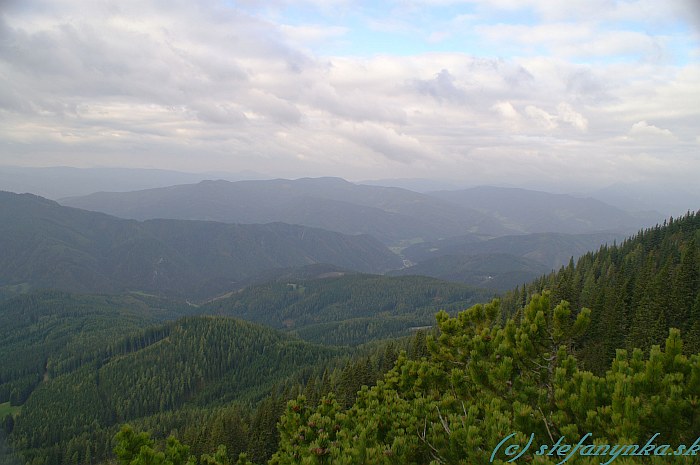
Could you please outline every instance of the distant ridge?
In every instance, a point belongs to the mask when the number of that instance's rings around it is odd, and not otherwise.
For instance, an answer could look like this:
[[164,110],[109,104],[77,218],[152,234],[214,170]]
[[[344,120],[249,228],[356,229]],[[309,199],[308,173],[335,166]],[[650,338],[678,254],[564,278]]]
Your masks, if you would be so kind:
[[0,192],[0,291],[13,287],[52,288],[80,292],[108,292],[140,291],[173,296],[208,297],[237,287],[235,283],[253,277],[267,270],[325,263],[351,270],[378,273],[402,266],[399,258],[374,238],[366,235],[351,236],[319,229],[281,223],[257,225],[242,225],[200,221],[156,220],[141,222],[116,218],[108,215],[61,206],[57,203],[35,195]]
[[473,232],[490,235],[504,235],[510,231],[488,215],[467,207],[463,207],[405,189],[357,185],[339,178],[326,177],[291,180],[248,181],[232,182],[218,180],[124,193],[96,193],[82,197],[62,199],[64,205],[102,212],[124,218],[140,219],[163,218],[209,220],[231,223],[265,223],[278,221],[321,228],[348,234],[369,234],[386,243],[396,243],[403,240],[430,240]]
[[619,208],[615,207],[593,198],[583,198],[565,194],[557,194],[518,188],[508,188],[483,186],[463,190],[430,192],[431,196],[457,205],[466,206],[499,219],[504,227],[522,233],[540,233],[551,232],[577,234],[603,231],[630,234],[642,228],[663,220],[662,215],[639,217]]
[[441,191],[424,194],[396,187],[387,187],[353,184],[338,177],[290,179],[232,182],[220,180],[120,193],[101,192],[59,200],[66,205],[106,213],[120,217],[142,220],[160,218],[207,220],[231,223],[265,223],[278,221],[320,228],[350,234],[370,234],[388,245],[397,246],[470,234],[486,237],[545,232],[577,234],[603,231],[630,234],[663,218],[639,217],[595,199],[512,188],[483,187],[453,191]]
[[193,173],[159,169],[118,168],[114,167],[79,168],[63,166],[43,167],[0,166],[0,190],[21,193],[33,193],[53,200],[65,197],[85,195],[98,191],[107,191],[122,192],[181,184],[194,183],[207,179],[226,179],[232,181],[251,179],[270,179],[267,175],[250,171],[230,173],[226,172],[215,172]]

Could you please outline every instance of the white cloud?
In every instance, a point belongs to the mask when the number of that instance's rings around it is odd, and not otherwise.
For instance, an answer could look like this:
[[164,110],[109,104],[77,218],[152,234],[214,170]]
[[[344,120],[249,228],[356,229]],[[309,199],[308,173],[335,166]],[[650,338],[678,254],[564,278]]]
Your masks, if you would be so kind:
[[660,128],[656,126],[650,124],[645,121],[640,121],[634,124],[633,124],[629,132],[630,136],[637,137],[670,138],[674,138],[673,133],[669,130]]
[[588,128],[588,120],[581,114],[574,110],[574,108],[569,103],[561,102],[557,107],[559,120],[569,124],[580,131],[585,132]]
[[[437,51],[402,55],[320,56],[312,52],[315,43],[342,39],[351,33],[346,23],[290,24],[289,18],[257,15],[216,2],[158,1],[87,2],[72,0],[57,2],[29,0],[8,8],[0,17],[0,162],[35,165],[47,164],[161,166],[189,170],[230,170],[253,169],[281,176],[333,174],[354,178],[430,175],[452,177],[464,172],[483,182],[516,182],[524,177],[582,176],[608,182],[622,171],[642,177],[654,172],[647,166],[684,167],[678,178],[700,172],[697,159],[697,129],[700,125],[700,65],[663,59],[668,44],[665,35],[603,29],[596,8],[604,18],[638,17],[636,10],[618,2],[509,1],[475,2],[475,9],[462,17],[487,43],[524,44],[534,52],[508,57]],[[527,7],[552,20],[532,25],[497,24],[487,20],[498,8],[516,11]],[[441,45],[462,32],[457,28],[425,32]],[[634,5],[670,18],[655,1],[639,1]],[[416,25],[403,16],[398,23],[376,22],[406,31]],[[331,11],[348,12],[349,4],[340,2]],[[616,60],[615,54],[629,54],[640,59]],[[575,60],[571,57],[603,57],[602,61]],[[573,23],[574,12],[584,19]]]
[[505,118],[512,120],[516,120],[520,118],[520,115],[510,102],[504,101],[495,103],[492,108]]
[[551,114],[544,110],[533,105],[528,105],[525,109],[526,115],[537,125],[547,130],[551,130],[556,129],[558,125],[556,116]]

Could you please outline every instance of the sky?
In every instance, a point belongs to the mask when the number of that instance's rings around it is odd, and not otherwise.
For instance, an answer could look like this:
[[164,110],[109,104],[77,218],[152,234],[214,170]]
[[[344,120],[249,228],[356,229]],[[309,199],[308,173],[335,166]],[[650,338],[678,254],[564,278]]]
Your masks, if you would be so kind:
[[571,186],[572,190],[620,183],[667,183],[696,190],[700,173],[700,2],[696,0],[405,0],[383,1],[79,0],[0,0],[0,165],[159,168],[186,171],[256,171],[277,177],[340,176],[347,179],[420,178],[460,180],[475,184]]

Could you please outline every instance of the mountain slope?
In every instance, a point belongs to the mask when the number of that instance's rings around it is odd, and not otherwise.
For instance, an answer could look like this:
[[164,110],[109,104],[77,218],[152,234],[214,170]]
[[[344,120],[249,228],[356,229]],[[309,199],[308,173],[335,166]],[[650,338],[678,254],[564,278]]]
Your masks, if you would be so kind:
[[[233,401],[255,400],[271,390],[274,384],[296,376],[302,371],[329,364],[348,352],[339,349],[322,347],[296,340],[271,329],[234,319],[218,317],[191,317],[150,329],[152,336],[139,345],[128,343],[141,338],[128,337],[113,344],[124,349],[99,359],[98,363],[86,364],[74,371],[47,379],[37,387],[23,406],[12,431],[13,443],[21,445],[27,462],[34,456],[42,457],[41,463],[84,463],[85,448],[93,449],[96,455],[104,457],[110,448],[109,443],[119,423],[140,421],[159,414],[185,415],[200,407],[214,407]],[[76,443],[80,444],[80,456],[72,458]]]
[[554,301],[568,300],[574,308],[587,307],[592,310],[591,326],[585,338],[579,341],[579,356],[587,368],[601,372],[614,357],[617,349],[638,347],[647,350],[654,344],[662,344],[671,328],[680,328],[684,341],[684,351],[689,354],[700,352],[700,238],[700,213],[690,213],[685,216],[645,230],[615,246],[602,247],[599,251],[585,254],[577,262],[504,297],[506,313],[515,313],[531,295],[550,288]]
[[[402,356],[377,385],[361,390],[354,404],[347,409],[330,396],[317,406],[302,397],[290,403],[279,422],[280,444],[268,465],[321,464],[486,464],[529,463],[541,465],[563,465],[563,454],[575,455],[572,465],[611,464],[618,458],[626,465],[676,464],[689,465],[698,463],[693,450],[680,444],[698,444],[698,375],[700,371],[700,355],[683,356],[679,331],[671,331],[662,347],[657,346],[649,353],[620,351],[601,376],[579,367],[572,350],[573,340],[586,331],[591,311],[573,309],[566,303],[554,304],[547,293],[533,299],[517,316],[501,321],[498,302],[476,306],[451,319],[443,313],[438,315],[439,336],[429,341],[426,355],[415,361]],[[558,448],[569,437],[565,447]]]
[[590,251],[597,250],[601,245],[624,241],[625,236],[621,234],[609,233],[574,234],[552,233],[532,233],[534,234],[510,235],[484,240],[474,235],[455,237],[433,242],[429,242],[413,245],[401,251],[402,255],[407,259],[414,262],[421,262],[441,256],[456,255],[501,254],[508,254],[533,260],[549,268],[557,269],[562,266],[568,264],[571,257],[577,258]]
[[164,218],[210,220],[231,223],[263,223],[279,221],[321,228],[351,234],[368,233],[389,244],[408,239],[433,239],[473,232],[494,235],[504,234],[509,230],[490,217],[473,209],[453,205],[423,194],[397,188],[357,185],[338,178],[306,178],[296,180],[246,181],[236,182],[212,181],[125,193],[97,193],[82,197],[63,199],[65,205],[112,214],[119,217],[137,219]]
[[[439,191],[428,194],[434,197],[463,207],[472,208],[500,220],[503,226],[524,233],[553,232],[574,234],[601,231],[628,233],[634,233],[640,228],[649,224],[650,218],[639,218],[620,209],[591,198],[580,198],[569,195],[548,193],[523,189],[490,187],[485,186],[455,191]],[[660,221],[664,218],[657,218],[653,221]]]
[[411,328],[433,325],[435,313],[440,310],[455,311],[490,298],[493,293],[461,284],[449,283],[426,277],[392,277],[352,274],[318,279],[289,281],[285,280],[249,287],[224,299],[219,299],[201,308],[206,313],[241,318],[275,328],[290,331],[309,341],[328,344],[359,344],[383,338],[409,335]]
[[128,332],[140,332],[143,327],[190,313],[197,310],[187,305],[139,295],[116,296],[79,295],[56,291],[42,291],[14,297],[0,303],[0,404],[9,401],[15,404],[22,404],[34,388],[42,379],[70,372],[84,364],[101,360],[108,350],[104,341],[121,337]]
[[388,273],[393,276],[419,275],[432,277],[447,281],[464,283],[475,287],[493,289],[499,291],[506,291],[524,283],[529,282],[552,270],[544,265],[531,259],[503,253],[487,253],[474,255],[454,255],[440,256],[423,261],[413,266]]
[[237,288],[235,283],[270,269],[325,263],[365,272],[381,272],[401,266],[400,260],[380,243],[369,236],[349,236],[323,230],[279,223],[259,225],[240,225],[209,222],[162,220],[139,222],[61,206],[54,202],[32,195],[20,195],[0,192],[0,242],[3,252],[0,258],[0,288],[25,284],[35,287],[48,287],[81,292],[117,292],[136,290],[174,295],[202,297]]

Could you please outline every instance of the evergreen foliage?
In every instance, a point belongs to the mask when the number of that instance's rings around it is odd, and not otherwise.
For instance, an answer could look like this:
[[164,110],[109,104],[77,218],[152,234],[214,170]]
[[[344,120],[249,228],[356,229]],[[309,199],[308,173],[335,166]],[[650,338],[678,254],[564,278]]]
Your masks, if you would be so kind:
[[[126,464],[399,464],[488,464],[495,447],[512,432],[509,444],[525,444],[533,433],[535,444],[553,444],[560,438],[573,445],[589,432],[598,444],[643,444],[657,432],[659,444],[692,444],[700,433],[700,216],[689,213],[613,246],[603,248],[497,300],[456,313],[486,296],[467,288],[419,278],[392,278],[354,275],[318,280],[297,280],[254,287],[197,309],[140,295],[119,297],[77,296],[51,291],[20,296],[0,303],[0,403],[13,414],[0,416],[0,465],[6,436],[24,464],[36,465],[93,464],[108,460],[115,445],[117,461]],[[167,324],[162,321],[195,312],[240,316],[275,326],[312,340],[333,344],[356,344],[370,338],[412,333],[410,338],[382,341],[355,348],[314,345],[281,332],[222,316],[188,317]],[[697,457],[617,458],[624,465],[696,464]],[[553,465],[563,458],[541,457],[529,452],[517,462]],[[601,457],[574,457],[566,463],[589,465],[601,463]],[[510,459],[500,450],[492,463],[503,464]]]
[[487,301],[493,296],[491,292],[477,289],[468,286],[420,276],[393,277],[359,274],[352,274],[339,277],[289,282],[276,282],[250,287],[225,299],[217,300],[204,307],[202,311],[241,318],[295,333],[306,340],[319,343],[338,345],[354,345],[389,337],[408,336],[411,328],[434,325],[434,314],[442,309],[454,313],[475,303]]
[[[373,388],[363,388],[349,410],[342,407],[332,394],[322,399],[318,407],[310,406],[303,396],[289,403],[280,423],[280,447],[269,464],[466,464],[489,463],[494,449],[510,432],[517,433],[512,441],[524,446],[532,433],[536,444],[554,444],[560,437],[574,445],[589,432],[598,444],[643,444],[656,433],[660,433],[658,444],[692,444],[700,430],[700,409],[696,408],[700,391],[700,355],[684,356],[679,331],[670,330],[664,349],[654,345],[647,357],[639,350],[619,350],[614,361],[602,377],[580,369],[570,348],[590,323],[591,313],[587,308],[574,313],[566,300],[552,306],[550,293],[533,296],[521,313],[499,324],[500,302],[475,306],[451,319],[445,312],[437,315],[440,336],[428,339],[429,356],[416,361],[400,356],[394,368]],[[522,463],[556,464],[561,458],[535,456],[535,448],[522,457]],[[601,457],[574,457],[568,463],[586,465],[601,464]],[[696,463],[697,457],[663,457],[664,463],[679,464]],[[657,458],[619,459],[626,464],[660,463]],[[502,453],[495,456],[493,464],[504,464],[511,458]]]
[[85,363],[76,368],[47,377],[33,391],[22,407],[21,414],[5,422],[13,444],[25,463],[55,465],[66,463],[89,464],[109,456],[111,449],[110,441],[120,423],[128,422],[160,439],[174,434],[186,442],[197,457],[208,454],[214,458],[219,445],[225,446],[227,459],[233,462],[243,452],[256,463],[265,463],[277,449],[278,437],[276,425],[287,401],[304,392],[312,399],[319,399],[330,391],[342,393],[346,405],[350,405],[363,384],[372,384],[393,365],[397,349],[408,347],[408,342],[393,342],[357,348],[352,354],[348,349],[330,348],[309,344],[276,331],[238,320],[222,317],[188,317],[173,323],[148,328],[113,341],[105,340],[106,347],[84,353]]
[[518,312],[532,295],[550,288],[553,303],[565,298],[574,308],[587,307],[592,311],[591,329],[584,336],[576,341],[577,357],[585,367],[600,375],[606,370],[619,348],[641,348],[647,353],[653,345],[663,345],[670,328],[678,328],[683,336],[686,355],[700,353],[700,213],[689,213],[684,216],[642,231],[618,245],[603,246],[597,251],[582,256],[575,265],[573,261],[558,271],[505,295],[503,299],[504,315],[512,315]]
[[[41,291],[16,297],[0,302],[0,404],[8,401],[13,405],[22,405],[37,385],[43,380],[76,370],[82,365],[102,360],[110,355],[133,350],[155,336],[147,330],[142,333],[143,327],[193,311],[189,306],[146,296],[91,296],[70,294],[58,291]],[[123,336],[133,332],[138,341]]]

